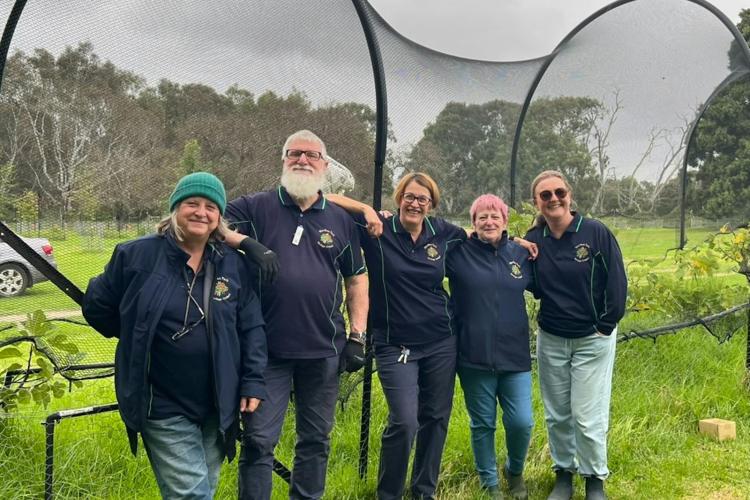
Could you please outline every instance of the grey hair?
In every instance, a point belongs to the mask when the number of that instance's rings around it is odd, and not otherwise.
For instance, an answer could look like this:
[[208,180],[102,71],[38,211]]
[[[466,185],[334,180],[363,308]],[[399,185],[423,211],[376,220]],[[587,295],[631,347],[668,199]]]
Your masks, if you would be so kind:
[[[177,222],[177,211],[181,203],[180,202],[170,214],[157,223],[156,228],[157,234],[162,235],[169,234],[173,236],[177,241],[182,242],[184,241],[184,232]],[[226,234],[230,231],[226,219],[220,215],[218,227],[209,235],[209,242],[223,241]]]
[[284,159],[287,150],[289,146],[293,141],[300,140],[306,141],[313,142],[320,144],[323,159],[326,159],[326,147],[324,142],[315,134],[309,130],[305,129],[292,133],[286,140],[282,149],[282,160]]

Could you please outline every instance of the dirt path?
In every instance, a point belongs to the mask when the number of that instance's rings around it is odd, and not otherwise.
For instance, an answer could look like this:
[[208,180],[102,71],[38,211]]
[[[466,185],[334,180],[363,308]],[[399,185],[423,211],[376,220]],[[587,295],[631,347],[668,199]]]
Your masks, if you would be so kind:
[[[51,311],[45,311],[46,319],[55,319],[68,318],[77,316],[81,316],[81,309],[75,310]],[[15,315],[10,315],[0,316],[0,323],[13,323],[26,320],[28,316],[25,314],[19,314]]]

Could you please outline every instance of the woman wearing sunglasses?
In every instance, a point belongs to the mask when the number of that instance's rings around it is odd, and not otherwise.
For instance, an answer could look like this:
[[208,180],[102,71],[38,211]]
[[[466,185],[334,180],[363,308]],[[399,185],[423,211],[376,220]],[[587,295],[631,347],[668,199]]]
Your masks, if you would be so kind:
[[121,416],[125,424],[134,454],[140,433],[163,498],[213,498],[223,458],[233,459],[240,411],[252,413],[266,396],[262,373],[266,363],[266,340],[259,302],[250,285],[244,257],[221,242],[227,228],[222,216],[226,205],[225,189],[220,180],[210,173],[198,172],[182,177],[169,198],[170,215],[158,224],[157,234],[117,245],[103,274],[91,280],[84,298],[83,313],[89,324],[105,336],[118,338],[115,360],[115,388]]
[[545,412],[550,450],[556,475],[555,485],[547,500],[569,500],[573,495],[572,478],[576,471],[586,478],[586,500],[606,499],[602,481],[608,477],[606,438],[608,430],[612,374],[615,354],[617,322],[624,316],[627,284],[622,255],[615,237],[601,222],[584,217],[571,209],[572,189],[562,173],[551,170],[540,173],[532,182],[531,191],[534,204],[540,213],[534,226],[525,237],[539,246],[539,255],[534,263],[535,295],[541,300],[538,320],[537,355],[540,385]]

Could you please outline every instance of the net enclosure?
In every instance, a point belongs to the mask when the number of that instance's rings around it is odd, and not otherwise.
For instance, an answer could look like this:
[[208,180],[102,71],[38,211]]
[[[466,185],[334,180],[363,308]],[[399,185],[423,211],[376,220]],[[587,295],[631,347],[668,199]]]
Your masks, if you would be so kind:
[[[636,227],[655,225],[674,229],[674,240],[664,247],[685,245],[691,224],[704,219],[743,222],[750,218],[750,205],[739,201],[750,196],[750,151],[747,147],[750,51],[739,30],[717,9],[704,0],[619,0],[583,20],[548,56],[522,61],[473,60],[441,53],[420,45],[393,29],[366,0],[263,0],[165,1],[4,0],[0,5],[4,28],[0,49],[0,220],[18,235],[49,239],[57,269],[80,289],[102,271],[116,243],[153,232],[155,223],[167,212],[167,198],[177,179],[192,171],[209,170],[224,180],[230,198],[275,187],[280,175],[282,146],[288,134],[307,127],[325,140],[331,163],[328,188],[388,209],[394,183],[405,171],[422,170],[434,176],[442,190],[441,216],[465,222],[471,200],[483,192],[495,192],[519,210],[530,199],[529,183],[541,170],[560,169],[570,178],[579,210],[598,217],[616,217]],[[112,357],[113,346],[82,324],[79,306],[50,282],[31,283],[31,271],[18,262],[0,264],[0,277],[24,282],[25,294],[13,285],[0,301],[0,345],[17,335],[15,323],[33,308],[64,320],[64,329],[77,331],[78,350],[68,364],[97,364]]]
[[[678,230],[676,243],[685,243],[684,223],[698,217],[741,221],[749,216],[747,205],[731,202],[750,190],[747,169],[724,158],[738,152],[742,122],[732,131],[712,117],[698,127],[711,100],[746,96],[749,51],[739,32],[722,13],[703,0],[617,1],[583,21],[547,57],[517,62],[480,61],[446,55],[418,45],[391,28],[366,1],[101,2],[30,0],[3,3],[2,76],[0,150],[0,218],[19,234],[51,238],[60,270],[80,287],[101,270],[114,242],[151,232],[153,223],[165,213],[167,195],[177,179],[189,171],[209,169],[222,178],[231,197],[273,187],[279,178],[281,147],[287,134],[302,128],[312,129],[326,141],[332,161],[329,188],[377,204],[403,171],[420,169],[433,174],[443,191],[442,216],[462,219],[475,195],[494,191],[517,207],[529,199],[529,181],[541,170],[558,167],[571,178],[579,210],[597,216],[620,214],[641,222],[655,219]],[[44,302],[48,309],[75,308],[42,283],[28,292],[50,294]],[[4,309],[14,313],[12,302],[3,298]],[[304,30],[289,30],[302,22]]]

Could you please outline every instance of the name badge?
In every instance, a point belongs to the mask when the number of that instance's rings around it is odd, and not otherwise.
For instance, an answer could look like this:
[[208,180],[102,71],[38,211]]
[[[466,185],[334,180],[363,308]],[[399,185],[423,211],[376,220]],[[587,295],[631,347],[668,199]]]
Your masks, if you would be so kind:
[[298,225],[294,234],[292,242],[293,245],[298,246],[300,241],[303,234],[304,229],[302,225]]

